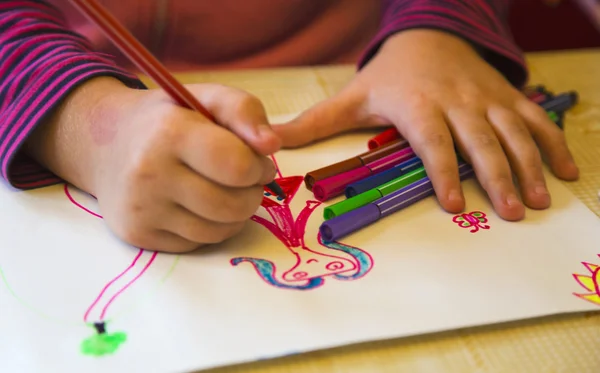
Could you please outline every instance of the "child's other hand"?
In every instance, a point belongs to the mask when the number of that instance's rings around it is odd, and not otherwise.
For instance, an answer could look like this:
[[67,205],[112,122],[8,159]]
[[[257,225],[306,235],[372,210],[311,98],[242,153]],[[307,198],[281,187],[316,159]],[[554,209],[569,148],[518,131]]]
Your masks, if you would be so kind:
[[439,201],[444,209],[454,213],[462,211],[465,203],[460,184],[454,146],[458,148],[462,157],[474,167],[477,176],[498,214],[506,220],[521,220],[526,212],[513,182],[512,172],[517,176],[523,203],[532,208],[541,209],[549,207],[551,199],[546,187],[539,147],[547,159],[553,172],[560,178],[570,180],[578,178],[578,170],[567,147],[563,133],[539,106],[531,102],[490,65],[483,60],[470,45],[455,36],[432,30],[410,30],[395,35],[384,44],[380,51],[343,91],[336,96],[308,110],[296,119],[283,126],[274,126],[282,138],[284,147],[296,147],[348,130],[386,124],[394,124],[422,159],[433,184]]
[[[203,245],[221,242],[237,234],[259,207],[263,197],[263,186],[272,181],[276,173],[274,164],[266,155],[276,152],[280,146],[280,140],[270,128],[264,109],[259,100],[248,94],[232,88],[216,85],[192,85],[186,86],[216,118],[218,125],[211,122],[200,114],[177,106],[162,90],[142,91],[132,90],[115,81],[108,86],[111,93],[92,109],[86,111],[69,141],[69,154],[62,154],[58,151],[47,151],[46,161],[63,177],[97,197],[101,214],[108,225],[117,236],[129,244],[147,249],[170,252],[183,252],[193,250]],[[42,147],[65,147],[65,136],[55,135],[54,144],[42,143]],[[82,106],[88,90],[86,103],[93,99],[96,88],[83,87]],[[43,130],[52,133],[60,132],[61,124],[51,124]],[[63,133],[68,132],[66,123],[62,128]]]

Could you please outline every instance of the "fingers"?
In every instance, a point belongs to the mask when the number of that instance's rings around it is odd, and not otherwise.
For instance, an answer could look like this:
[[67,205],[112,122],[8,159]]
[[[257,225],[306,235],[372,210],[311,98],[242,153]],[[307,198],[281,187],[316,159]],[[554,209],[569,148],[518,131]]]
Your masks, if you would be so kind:
[[541,107],[526,100],[522,100],[516,104],[516,110],[521,114],[535,141],[541,150],[554,174],[559,178],[566,180],[576,180],[579,175],[579,171],[568,148],[563,131],[554,123],[549,119],[547,114]]
[[431,180],[439,202],[446,211],[457,213],[463,210],[465,203],[459,178],[457,157],[454,149],[452,137],[442,113],[433,108],[421,110],[411,118],[407,116],[404,120],[411,123],[403,129],[403,135],[409,142],[415,152],[422,160],[428,176]]
[[165,233],[170,233],[180,238],[173,241],[179,241],[181,246],[186,247],[184,243],[191,243],[195,248],[203,245],[220,243],[238,234],[245,227],[245,222],[225,223],[219,223],[205,219],[191,213],[180,207],[170,214],[169,220],[163,220],[163,225],[159,228]]
[[234,88],[216,84],[189,85],[188,86],[199,100],[215,117],[218,124],[226,128],[237,135],[255,151],[263,155],[269,155],[278,151],[281,145],[280,139],[270,126],[264,107],[258,98],[246,92]]
[[178,182],[170,188],[169,193],[171,200],[199,217],[218,223],[239,223],[247,220],[255,213],[263,198],[263,187],[258,185],[247,188],[233,188],[220,186],[192,172],[182,165],[179,165],[183,169],[177,172],[181,175]]
[[542,160],[538,149],[530,134],[529,130],[519,115],[512,111],[501,107],[493,107],[488,110],[488,120],[493,126],[500,142],[508,158],[513,171],[517,176],[521,190],[521,195],[526,205],[532,208],[543,209],[550,206],[550,195],[547,189],[543,169]]
[[286,148],[294,148],[306,145],[356,128],[362,126],[378,124],[377,119],[368,117],[364,111],[364,101],[361,91],[357,88],[351,87],[337,95],[314,106],[304,112],[296,118],[287,123],[273,126],[274,131],[278,134],[282,141],[282,146]]
[[502,147],[489,123],[485,119],[485,115],[479,112],[459,110],[449,112],[448,118],[454,137],[458,145],[468,155],[480,183],[487,193],[498,214],[506,220],[519,220],[524,217],[525,209],[517,195],[513,180],[510,166]]
[[152,241],[152,246],[141,246],[143,249],[176,254],[181,254],[191,252],[201,247],[203,245],[196,242],[188,240],[176,234],[166,231],[158,230],[150,234],[148,238],[151,243]]
[[223,186],[238,187],[248,187],[256,185],[264,185],[272,181],[276,174],[275,164],[267,157],[257,154],[245,144],[234,134],[223,128],[208,123],[204,124],[193,121],[189,121],[180,125],[187,125],[185,138],[181,140],[177,151],[179,157],[182,162],[197,173]]

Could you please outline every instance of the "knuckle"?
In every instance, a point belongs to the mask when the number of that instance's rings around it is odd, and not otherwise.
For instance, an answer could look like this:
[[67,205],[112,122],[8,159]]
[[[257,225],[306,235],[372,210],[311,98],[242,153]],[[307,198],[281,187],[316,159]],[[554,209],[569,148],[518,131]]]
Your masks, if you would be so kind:
[[498,145],[496,137],[490,133],[486,132],[480,132],[472,135],[472,146],[479,149],[488,149],[494,147]]
[[155,169],[155,162],[150,152],[140,151],[131,158],[124,168],[125,174],[124,178],[126,185],[130,188],[134,188],[128,192],[136,193],[137,188],[141,185],[146,185],[150,183],[154,183],[159,176]]
[[245,191],[239,191],[233,196],[222,199],[224,205],[223,209],[228,214],[228,219],[234,222],[241,222],[250,219],[257,211],[263,197],[263,187],[252,187],[251,190]]
[[128,225],[122,225],[115,228],[115,233],[119,236],[126,242],[131,245],[135,247],[144,248],[153,246],[152,241],[152,234],[146,229],[138,225],[134,224],[130,224]]
[[420,90],[417,90],[410,93],[407,97],[407,104],[411,107],[416,111],[420,111],[429,110],[432,104],[432,98],[424,92]]
[[448,179],[453,178],[457,175],[457,171],[456,168],[444,167],[439,168],[434,171],[432,177],[435,177],[444,179]]
[[172,111],[168,111],[160,120],[155,127],[152,136],[151,144],[155,147],[167,147],[171,149],[175,149],[180,146],[185,139],[185,133],[181,130],[181,126],[178,126],[177,123],[181,122],[179,115]]
[[422,145],[426,148],[432,147],[437,148],[441,148],[450,145],[450,138],[446,135],[442,133],[438,132],[427,132],[422,134],[421,141]]
[[241,152],[236,156],[231,156],[229,164],[229,174],[231,178],[231,183],[237,186],[242,186],[255,184],[257,181],[259,176],[257,170],[258,169],[256,160],[254,156],[250,154],[244,154],[245,152]]
[[512,177],[505,173],[500,173],[493,175],[488,179],[484,181],[485,189],[488,190],[495,188],[501,189],[512,188],[513,184]]
[[244,92],[239,94],[236,104],[236,108],[240,111],[247,111],[262,107],[262,104],[259,98],[256,96],[246,92]]
[[456,92],[458,102],[460,102],[460,105],[466,108],[470,108],[476,106],[481,105],[483,98],[487,96],[481,89],[476,86],[468,86]]
[[211,244],[221,243],[233,237],[242,231],[245,226],[245,222],[241,222],[237,223],[226,224],[220,225],[211,230],[205,235],[203,240],[199,240],[198,242],[203,242]]
[[508,122],[513,124],[511,130],[515,136],[518,136],[524,138],[531,138],[531,134],[528,128],[522,123],[518,117],[516,119],[510,122]]

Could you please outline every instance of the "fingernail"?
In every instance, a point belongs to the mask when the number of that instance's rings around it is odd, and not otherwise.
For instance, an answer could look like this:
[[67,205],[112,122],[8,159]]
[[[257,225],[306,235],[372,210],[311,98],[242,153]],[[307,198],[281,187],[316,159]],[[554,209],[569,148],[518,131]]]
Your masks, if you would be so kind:
[[509,206],[516,206],[520,204],[520,202],[518,198],[515,194],[509,194],[507,197],[506,201]]
[[448,199],[451,201],[458,201],[462,200],[462,195],[459,190],[451,190],[448,195]]
[[539,185],[534,188],[534,192],[539,195],[549,195],[549,193],[545,186],[541,185]]

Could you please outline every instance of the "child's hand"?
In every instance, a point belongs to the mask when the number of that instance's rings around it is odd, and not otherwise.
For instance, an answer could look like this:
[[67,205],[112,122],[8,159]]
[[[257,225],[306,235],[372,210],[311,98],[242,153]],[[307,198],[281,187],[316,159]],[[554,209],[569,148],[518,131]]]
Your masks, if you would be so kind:
[[162,91],[135,91],[118,84],[112,86],[112,94],[92,110],[79,135],[83,140],[90,137],[94,140],[79,152],[88,164],[80,164],[78,170],[61,169],[67,179],[79,180],[86,190],[97,197],[101,213],[112,231],[129,244],[148,249],[172,252],[190,251],[204,244],[218,243],[238,233],[260,205],[263,195],[263,186],[274,179],[276,171],[273,163],[266,155],[279,150],[279,140],[271,130],[261,103],[250,95],[231,88],[214,85],[193,85],[187,87],[216,118],[220,126],[210,122],[199,114],[175,105]]
[[524,207],[517,194],[511,171],[517,175],[524,203],[532,208],[547,208],[550,204],[550,197],[545,186],[540,153],[535,143],[541,148],[553,171],[559,178],[571,180],[577,178],[578,170],[567,147],[563,133],[539,106],[531,102],[479,56],[472,47],[457,37],[433,30],[410,30],[398,34],[389,39],[373,59],[340,94],[304,112],[300,117],[284,126],[275,126],[286,147],[300,146],[341,132],[363,127],[394,124],[422,159],[432,181],[441,205],[449,212],[460,212],[464,207],[464,198],[460,185],[454,147],[458,148],[462,157],[474,167],[477,176],[499,215],[508,220],[518,220],[524,217]]

